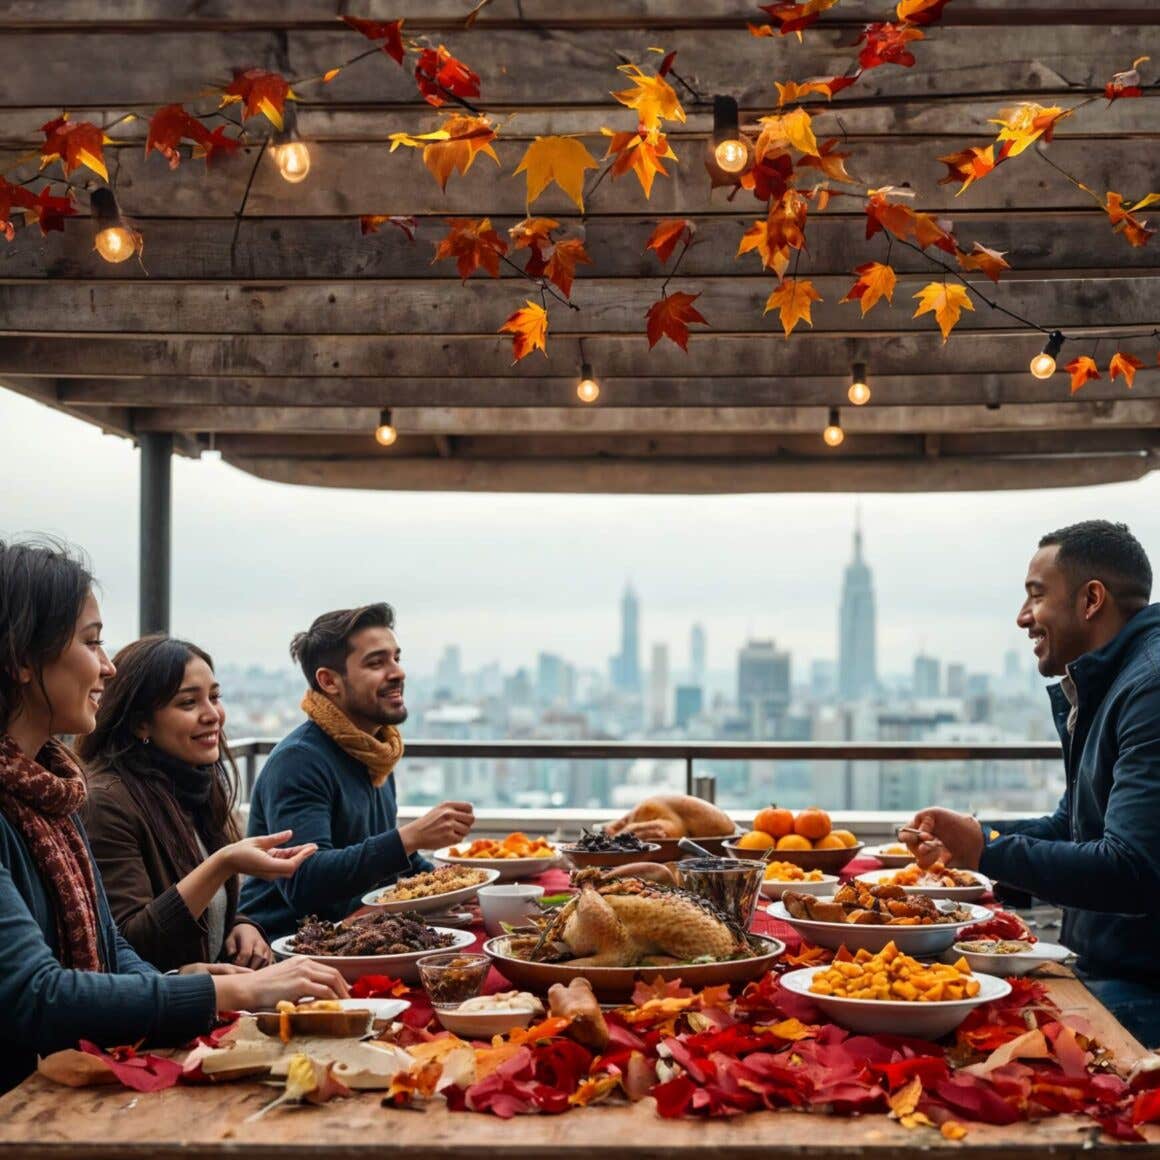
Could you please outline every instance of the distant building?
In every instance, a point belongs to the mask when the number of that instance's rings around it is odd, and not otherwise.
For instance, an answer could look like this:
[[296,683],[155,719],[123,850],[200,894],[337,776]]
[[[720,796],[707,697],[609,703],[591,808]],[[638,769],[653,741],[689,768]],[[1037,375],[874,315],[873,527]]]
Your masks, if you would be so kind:
[[658,643],[653,645],[651,660],[649,686],[649,724],[651,729],[663,729],[669,724],[669,653],[667,644]]
[[460,647],[456,645],[447,645],[437,664],[435,676],[435,682],[438,690],[442,690],[454,698],[458,697],[462,691],[463,682]]
[[913,689],[915,698],[936,698],[941,696],[941,663],[935,658],[920,654],[914,658],[913,675]]
[[791,658],[789,653],[777,650],[772,640],[748,641],[738,654],[738,703],[742,711],[749,719],[755,736],[772,736],[776,721],[784,715],[791,698]]
[[707,658],[707,646],[705,630],[702,624],[697,623],[692,626],[690,638],[690,669],[692,684],[703,689],[705,681]]
[[872,573],[862,556],[862,534],[859,520],[854,533],[854,555],[844,574],[839,621],[838,679],[839,693],[844,700],[855,700],[874,693],[877,685],[876,614]]
[[545,706],[563,707],[570,706],[574,700],[575,675],[573,666],[561,657],[555,654],[541,652],[538,656],[536,692],[538,701]]
[[675,690],[675,724],[680,728],[686,728],[692,720],[701,715],[704,705],[703,688],[698,684],[691,685],[678,685]]
[[623,692],[641,693],[640,643],[639,636],[639,601],[630,584],[626,586],[621,602],[621,651],[610,661],[612,685]]
[[967,673],[965,665],[958,663],[952,663],[947,665],[946,674],[946,697],[962,699],[966,694],[967,682]]
[[811,662],[809,673],[809,683],[810,695],[815,699],[821,701],[830,700],[837,690],[837,666],[833,660],[823,659],[816,659]]

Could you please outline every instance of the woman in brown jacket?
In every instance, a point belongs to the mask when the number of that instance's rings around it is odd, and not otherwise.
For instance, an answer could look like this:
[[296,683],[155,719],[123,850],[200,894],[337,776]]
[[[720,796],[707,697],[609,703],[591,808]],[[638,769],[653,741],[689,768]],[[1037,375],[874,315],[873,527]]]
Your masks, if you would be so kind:
[[89,793],[82,815],[118,928],[139,955],[163,971],[196,962],[228,962],[259,969],[273,960],[263,931],[236,910],[241,873],[267,878],[283,877],[296,868],[295,849],[275,849],[291,836],[287,833],[241,840],[233,815],[235,779],[223,732],[225,712],[209,654],[187,642],[154,634],[126,646],[115,656],[116,677],[109,682],[98,711],[95,731],[81,739],[78,751],[89,773]]

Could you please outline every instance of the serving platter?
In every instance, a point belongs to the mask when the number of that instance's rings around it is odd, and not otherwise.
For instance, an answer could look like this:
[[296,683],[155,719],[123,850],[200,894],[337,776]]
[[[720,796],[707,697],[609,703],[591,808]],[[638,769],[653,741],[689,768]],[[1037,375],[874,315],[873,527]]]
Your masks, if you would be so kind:
[[482,867],[470,867],[478,869],[486,875],[485,879],[475,884],[440,894],[416,899],[395,899],[393,896],[404,879],[390,886],[376,889],[363,896],[362,901],[363,905],[390,913],[424,913],[445,911],[474,897],[480,888],[492,884],[500,878],[500,871]]
[[[962,904],[962,908],[970,913],[965,921],[924,925],[878,925],[825,922],[794,918],[787,909],[783,900],[769,905],[768,915],[790,925],[808,941],[816,945],[835,950],[844,945],[851,951],[862,949],[877,953],[892,940],[901,952],[911,955],[937,955],[951,946],[963,928],[991,917],[991,911],[984,907],[971,904]],[[951,904],[944,902],[939,909],[947,909]]]
[[539,963],[517,958],[509,954],[509,935],[494,937],[483,944],[483,951],[491,957],[496,969],[517,988],[544,995],[553,983],[566,984],[576,977],[586,977],[600,1002],[621,1002],[629,999],[637,982],[660,978],[666,981],[680,979],[686,986],[698,988],[728,983],[748,982],[765,974],[785,949],[785,944],[772,937],[750,935],[751,940],[760,950],[750,958],[711,963],[681,964],[665,966],[617,967],[578,967],[565,963]]
[[974,971],[1004,977],[1016,977],[1025,975],[1047,963],[1062,963],[1074,958],[1074,953],[1062,945],[1042,942],[1033,943],[1031,951],[1012,954],[999,954],[966,950],[957,943],[943,956],[944,960],[953,962],[960,956],[965,959]]
[[[399,954],[356,956],[335,956],[308,954],[304,956],[333,967],[350,983],[368,974],[385,974],[409,983],[419,983],[417,963],[421,957],[438,953],[448,953],[463,949],[476,941],[473,931],[438,927],[431,927],[434,931],[451,936],[452,942],[443,947],[425,949]],[[290,935],[273,940],[271,948],[280,960],[301,954],[288,945],[296,936]]]
[[[975,884],[969,886],[907,885],[899,887],[909,895],[921,895],[934,899],[942,899],[966,902],[975,901],[992,889],[991,880],[974,871],[961,871],[971,875],[975,880]],[[854,880],[872,886],[882,884],[896,874],[899,870],[892,868],[884,868],[879,870],[870,871],[857,875]]]
[[612,868],[639,862],[654,862],[661,847],[657,842],[645,843],[643,849],[618,851],[614,850],[594,851],[579,849],[567,844],[561,846],[560,851],[572,866],[577,869],[596,868]]
[[559,861],[560,855],[559,848],[553,845],[553,855],[528,858],[462,858],[451,855],[450,851],[455,848],[450,846],[438,849],[431,855],[435,863],[498,871],[495,881],[502,882],[512,882],[537,876],[546,871]]
[[[899,868],[911,864],[914,860],[913,854],[901,843],[896,842],[866,847],[863,852],[867,856],[873,857],[881,863],[883,867],[892,868]],[[896,848],[900,848],[902,852],[888,852]]]
[[938,1039],[956,1029],[974,1008],[1010,994],[1011,986],[1006,980],[985,974],[974,974],[980,985],[980,993],[968,999],[926,1002],[916,1001],[857,999],[815,994],[810,991],[810,985],[816,973],[828,970],[829,966],[817,966],[787,972],[780,981],[782,987],[811,1001],[833,1022],[852,1031],[865,1034],[894,1034],[925,1039]]
[[761,886],[761,894],[765,897],[771,899],[780,899],[785,891],[792,890],[802,893],[823,896],[832,895],[839,882],[839,878],[835,875],[823,875],[821,879],[816,881],[791,881],[772,879],[763,879]]

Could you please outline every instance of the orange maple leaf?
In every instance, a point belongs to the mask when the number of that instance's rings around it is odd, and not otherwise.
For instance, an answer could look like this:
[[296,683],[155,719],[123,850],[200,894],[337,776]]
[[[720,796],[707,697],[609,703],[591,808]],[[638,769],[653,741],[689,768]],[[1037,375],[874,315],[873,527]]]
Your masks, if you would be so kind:
[[361,215],[360,220],[360,232],[364,235],[378,233],[380,228],[384,224],[392,224],[405,233],[409,240],[413,241],[419,224],[417,218],[410,216],[388,215]]
[[233,81],[224,91],[221,106],[242,101],[245,119],[261,114],[278,130],[283,129],[283,113],[285,101],[294,97],[289,83],[281,74],[256,68],[235,72]]
[[974,242],[970,253],[956,249],[956,257],[961,268],[965,270],[977,270],[983,272],[994,282],[998,282],[1001,271],[1011,269],[1005,258],[1005,253],[985,247],[980,242]]
[[536,218],[528,217],[515,224],[508,231],[513,243],[513,249],[517,250],[521,249],[544,250],[552,245],[551,232],[560,228],[560,222],[550,218]]
[[150,120],[146,141],[146,155],[155,149],[168,159],[170,169],[177,169],[181,159],[179,145],[182,140],[193,141],[193,157],[204,156],[208,165],[219,153],[233,154],[241,144],[237,139],[226,136],[224,126],[218,126],[212,132],[199,120],[178,104],[171,104],[158,109]]
[[651,234],[645,246],[645,252],[653,250],[662,264],[666,263],[679,243],[683,241],[685,245],[691,244],[696,228],[693,221],[683,218],[660,221]]
[[799,321],[804,321],[812,327],[811,309],[813,301],[823,301],[822,297],[816,290],[809,279],[785,278],[768,298],[763,313],[779,308],[781,325],[787,338]]
[[896,9],[897,19],[901,22],[919,25],[925,25],[935,22],[941,17],[942,11],[948,0],[899,0]]
[[756,221],[742,237],[736,257],[756,249],[765,268],[774,268],[780,278],[788,263],[789,251],[803,249],[805,242],[804,232],[809,204],[800,193],[789,189],[777,204],[772,206],[765,219]]
[[701,295],[675,292],[660,299],[651,306],[646,315],[649,348],[653,348],[662,337],[668,337],[686,352],[689,336],[689,325],[693,323],[708,325],[707,321],[692,304]]
[[859,277],[841,302],[860,300],[862,317],[884,296],[892,305],[892,297],[896,283],[896,274],[891,266],[876,262],[871,262],[856,267],[854,272]]
[[1157,231],[1147,228],[1147,222],[1134,216],[1135,212],[1160,200],[1160,194],[1150,194],[1130,207],[1125,207],[1122,195],[1114,191],[1107,191],[1105,208],[1115,232],[1122,233],[1133,247],[1143,246]]
[[939,184],[948,184],[957,181],[963,182],[955,196],[960,195],[975,181],[989,174],[995,168],[994,145],[984,147],[971,147],[953,154],[942,156],[937,159],[948,167],[948,174],[939,180]]
[[948,223],[941,223],[925,213],[918,213],[899,203],[888,201],[882,192],[874,191],[868,199],[866,207],[867,220],[866,239],[872,238],[879,230],[884,229],[902,239],[913,239],[922,249],[932,244],[953,255],[957,247]]
[[493,229],[489,218],[477,219],[446,219],[450,228],[447,234],[437,245],[434,261],[455,257],[460,277],[465,279],[481,266],[493,277],[498,277],[500,258],[506,254],[508,247],[503,238]]
[[815,156],[804,156],[797,161],[796,168],[815,168],[820,170],[828,177],[836,181],[854,184],[859,184],[845,169],[845,160],[853,154],[846,152],[839,152],[837,148],[839,142],[839,138],[830,138],[821,144]]
[[519,361],[536,349],[540,349],[546,354],[546,338],[548,327],[548,316],[542,306],[527,299],[524,306],[511,315],[499,329],[499,333],[508,332],[513,334],[513,351],[515,361]]
[[909,42],[924,39],[925,35],[920,29],[909,24],[895,24],[888,22],[874,22],[866,25],[857,42],[864,43],[858,58],[861,69],[867,70],[888,64],[910,67],[915,64],[916,59],[906,46]]
[[1033,102],[1023,102],[1011,109],[1002,110],[999,118],[991,119],[987,122],[1002,126],[996,140],[1000,143],[998,161],[1017,156],[1042,136],[1047,141],[1051,141],[1054,130],[1059,121],[1071,115],[1071,110],[1065,110],[1057,106],[1045,107]]
[[344,22],[373,41],[384,41],[381,45],[382,51],[393,58],[401,65],[404,58],[404,49],[402,38],[403,19],[387,22],[382,22],[346,16],[342,16]]
[[548,184],[554,181],[582,212],[584,175],[586,170],[599,167],[597,161],[578,138],[563,136],[536,137],[526,150],[513,176],[526,172],[527,200],[528,206],[541,194]]
[[926,312],[934,312],[945,343],[951,331],[958,322],[963,309],[973,312],[974,308],[966,289],[961,285],[938,282],[930,282],[913,296],[921,301],[913,316],[915,319]]
[[65,176],[70,175],[77,167],[84,166],[108,182],[108,174],[103,155],[103,145],[111,141],[98,126],[90,122],[68,122],[67,113],[41,126],[46,139],[40,150],[42,168],[60,158]]
[[[786,35],[792,32],[797,34],[799,41],[802,41],[802,30],[816,23],[822,12],[834,6],[839,0],[806,0],[800,3],[775,3],[767,5],[759,5],[775,23],[777,34]],[[750,32],[756,36],[772,36],[775,30],[768,25],[756,26],[749,24]]]
[[666,158],[677,160],[677,155],[673,152],[666,136],[661,133],[622,132],[612,133],[607,130],[601,130],[611,138],[604,158],[615,157],[610,171],[613,180],[630,171],[635,172],[646,198],[650,198],[655,175],[669,176],[661,161]]
[[444,106],[448,95],[463,98],[480,96],[480,78],[473,70],[452,55],[441,43],[436,49],[427,48],[421,51],[414,73],[417,85],[426,102],[435,107]]
[[799,102],[808,95],[817,94],[823,96],[828,100],[841,90],[855,83],[859,74],[855,73],[841,76],[811,78],[803,82],[774,82],[778,92],[777,106]]
[[674,90],[661,75],[646,74],[637,65],[630,63],[619,66],[619,70],[629,77],[634,87],[611,93],[616,100],[637,112],[639,125],[647,132],[656,132],[663,120],[675,120],[682,123],[686,122],[686,115]]
[[544,250],[533,250],[527,265],[527,272],[534,276],[542,275],[559,288],[565,296],[569,298],[577,264],[592,264],[592,260],[586,251],[583,241],[577,238],[560,240]]
[[[453,171],[463,175],[468,172],[477,156],[483,154],[499,164],[499,158],[490,144],[498,136],[486,117],[456,113],[449,116],[439,131],[421,136],[423,162],[444,190]],[[392,151],[396,146],[392,137]],[[402,143],[413,143],[409,140]]]
[[568,1098],[569,1105],[585,1107],[602,1101],[610,1094],[620,1086],[621,1081],[619,1076],[606,1073],[585,1078]]
[[1144,366],[1143,361],[1132,355],[1117,351],[1111,358],[1108,369],[1110,381],[1114,381],[1121,373],[1125,378],[1127,387],[1131,389],[1134,384],[1135,371]]
[[1065,369],[1071,375],[1071,385],[1070,390],[1072,395],[1082,388],[1087,381],[1101,378],[1095,360],[1088,356],[1079,356],[1068,363]]

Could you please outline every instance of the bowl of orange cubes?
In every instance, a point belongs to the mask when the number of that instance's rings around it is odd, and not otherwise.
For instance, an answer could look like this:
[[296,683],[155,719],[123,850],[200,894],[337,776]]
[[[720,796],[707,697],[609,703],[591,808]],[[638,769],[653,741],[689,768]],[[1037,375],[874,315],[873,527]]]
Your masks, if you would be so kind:
[[852,954],[843,946],[829,965],[802,969],[782,975],[781,986],[812,1001],[831,1021],[854,1032],[869,1034],[888,1033],[936,1040],[956,1029],[974,1008],[1010,994],[1011,986],[1004,978],[974,973],[963,957],[953,963],[923,962],[901,952],[892,941],[875,954],[863,949]]
[[825,874],[819,870],[805,870],[791,862],[777,860],[775,853],[765,865],[761,891],[763,896],[773,899],[780,899],[786,890],[823,896],[832,894],[839,881],[837,875]]
[[771,805],[758,811],[754,819],[753,828],[723,845],[728,856],[786,862],[808,871],[816,870],[826,874],[836,874],[863,849],[863,845],[851,831],[834,828],[829,814],[816,806],[796,812]]
[[559,848],[546,837],[531,837],[521,832],[514,832],[500,839],[479,838],[434,851],[432,858],[438,864],[456,865],[500,872],[497,881],[504,882],[539,875],[551,867],[560,857]]

